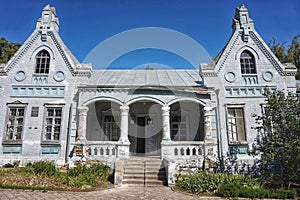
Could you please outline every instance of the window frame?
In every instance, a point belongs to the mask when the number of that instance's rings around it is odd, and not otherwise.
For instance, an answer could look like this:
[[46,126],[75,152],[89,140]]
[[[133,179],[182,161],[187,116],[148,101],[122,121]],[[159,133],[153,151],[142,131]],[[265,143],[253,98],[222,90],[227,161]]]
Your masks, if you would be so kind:
[[[240,64],[241,74],[244,75],[255,75],[257,74],[256,61],[254,56],[249,50],[245,50],[241,52],[240,57]],[[248,54],[245,56],[243,56],[243,54]]]
[[[29,104],[25,103],[18,102],[16,103],[7,103],[6,115],[4,131],[2,144],[3,143],[4,144],[9,144],[7,145],[14,144],[18,145],[22,144],[25,127],[26,116],[27,106]],[[10,116],[11,110],[12,109],[23,109],[22,124],[22,129],[20,135],[20,139],[7,139],[8,131],[9,127],[8,126],[9,121],[12,117]],[[13,134],[14,135],[16,131],[16,129],[15,124],[18,124],[16,123],[14,123]],[[16,117],[15,115],[14,117],[14,121],[17,121]],[[16,116],[18,117],[20,117],[21,116]]]
[[[120,125],[120,112],[112,109],[109,109],[105,111],[102,111],[102,118],[101,123],[102,121],[101,127],[103,135],[105,141],[111,141],[115,142],[119,140],[121,132]],[[113,140],[113,128],[114,124],[117,130],[117,139],[115,140]],[[105,121],[106,117],[112,117],[110,118],[114,119],[114,123],[112,121],[106,122]],[[110,124],[109,125],[109,133],[106,133],[105,124],[106,123]]]
[[[50,71],[50,67],[51,59],[50,53],[47,50],[43,49],[38,52],[35,57],[35,65],[34,74],[43,75],[48,75]],[[46,53],[48,55],[41,55],[42,53]]]
[[[247,135],[245,115],[245,109],[244,105],[226,105],[226,116],[227,124],[226,122],[227,130],[228,144],[231,145],[243,145],[248,144],[247,139]],[[229,127],[231,126],[230,124],[232,119],[236,122],[232,124],[234,124],[235,125],[236,133]],[[230,109],[234,109],[234,116],[233,118],[230,117],[229,112]],[[243,131],[243,136],[244,140],[239,139],[241,133],[238,131],[242,129]],[[239,126],[237,121],[238,119],[242,119],[242,127],[237,127]],[[241,116],[237,116],[236,111],[237,109],[241,109]],[[235,137],[234,135],[235,133]],[[235,138],[237,139],[234,139]]]
[[[63,122],[64,104],[57,104],[54,105],[50,104],[45,104],[44,107],[43,127],[41,142],[42,145],[53,144],[60,144],[63,127]],[[49,118],[47,117],[52,118],[51,128],[51,132],[50,139],[47,139],[47,129],[48,125],[47,118]],[[60,128],[59,132],[58,139],[54,139],[55,137],[55,126],[59,124],[55,123],[56,119],[60,119],[60,123],[59,126]],[[55,114],[56,112],[53,113],[53,116],[48,116],[48,110],[48,109],[52,109],[56,110],[60,109],[60,116],[55,116]]]
[[[170,136],[172,141],[179,141],[177,142],[183,141],[189,141],[189,130],[188,132],[189,126],[189,122],[187,113],[188,112],[181,109],[179,110],[171,111],[170,114]],[[180,117],[180,121],[178,122],[173,122],[172,117]],[[176,124],[178,125],[177,132],[174,136],[173,131],[175,131],[173,125],[174,125]],[[183,125],[185,125],[185,134],[183,134],[182,130],[180,127]],[[182,121],[183,116],[185,119],[185,121]],[[183,140],[182,141],[182,137],[185,137],[185,139]]]

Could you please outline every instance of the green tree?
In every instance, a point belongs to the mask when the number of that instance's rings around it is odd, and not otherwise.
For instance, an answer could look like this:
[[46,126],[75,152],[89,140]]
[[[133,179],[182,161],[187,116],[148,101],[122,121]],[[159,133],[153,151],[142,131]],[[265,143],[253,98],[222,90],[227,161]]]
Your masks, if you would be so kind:
[[19,48],[21,45],[22,44],[12,42],[8,42],[5,38],[2,37],[0,40],[0,63],[7,63],[13,56]]
[[276,56],[279,60],[280,62],[285,63],[293,63],[297,68],[296,80],[300,80],[300,43],[299,41],[300,35],[295,35],[290,45],[286,49],[286,43],[277,43],[275,38],[272,38],[268,45],[272,51]]
[[276,43],[276,39],[274,38],[272,38],[268,45],[269,46],[271,50],[279,60],[280,62],[285,63],[287,59],[285,43]]
[[299,180],[300,168],[300,98],[292,93],[285,94],[285,93],[281,91],[271,92],[267,91],[265,95],[267,104],[265,108],[264,116],[256,116],[258,125],[257,128],[259,133],[258,142],[258,148],[261,153],[261,166],[260,166],[262,177],[266,179],[280,182],[281,186],[284,187],[289,188],[292,181]]
[[293,63],[297,68],[297,70],[296,79],[300,80],[300,43],[299,41],[300,35],[298,35],[293,38],[293,39],[290,46],[289,47],[287,54],[287,61]]

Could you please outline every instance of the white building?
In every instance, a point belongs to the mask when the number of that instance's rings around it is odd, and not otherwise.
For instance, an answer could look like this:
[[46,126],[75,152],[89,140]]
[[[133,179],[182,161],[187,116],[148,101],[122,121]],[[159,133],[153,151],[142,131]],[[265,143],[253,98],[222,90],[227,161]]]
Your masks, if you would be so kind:
[[37,22],[36,28],[10,61],[0,68],[0,113],[0,125],[2,132],[0,136],[0,164],[11,163],[16,160],[20,160],[22,164],[44,159],[54,160],[59,165],[82,159],[87,161],[100,160],[112,166],[119,160],[129,159],[134,155],[156,156],[168,164],[167,172],[169,185],[173,183],[172,177],[178,168],[191,163],[201,165],[206,160],[224,164],[226,169],[231,157],[235,157],[237,166],[240,162],[252,164],[256,157],[248,154],[257,135],[254,129],[255,121],[252,114],[261,114],[264,101],[263,93],[266,86],[271,90],[295,91],[296,87],[295,77],[296,67],[280,63],[257,32],[245,6],[237,7],[233,22],[232,36],[218,56],[214,64],[201,64],[200,70],[93,70],[91,65],[79,63],[66,46],[59,35],[59,22],[54,8],[47,5],[42,12],[42,16]]

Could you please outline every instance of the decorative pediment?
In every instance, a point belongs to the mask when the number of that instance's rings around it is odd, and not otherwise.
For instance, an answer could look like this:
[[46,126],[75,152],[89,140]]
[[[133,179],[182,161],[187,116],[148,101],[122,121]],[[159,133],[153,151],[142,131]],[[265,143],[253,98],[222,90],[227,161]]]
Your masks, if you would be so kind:
[[10,103],[7,103],[7,105],[26,105],[29,103],[24,103],[18,100],[15,101]]

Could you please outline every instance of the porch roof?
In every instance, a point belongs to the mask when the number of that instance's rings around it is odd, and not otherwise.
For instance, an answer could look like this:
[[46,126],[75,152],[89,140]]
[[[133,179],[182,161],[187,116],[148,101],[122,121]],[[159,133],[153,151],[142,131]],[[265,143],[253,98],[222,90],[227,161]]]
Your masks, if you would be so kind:
[[177,87],[186,87],[203,86],[203,81],[200,75],[198,70],[94,70],[88,82],[89,85],[108,86],[132,87],[141,86],[156,86]]

